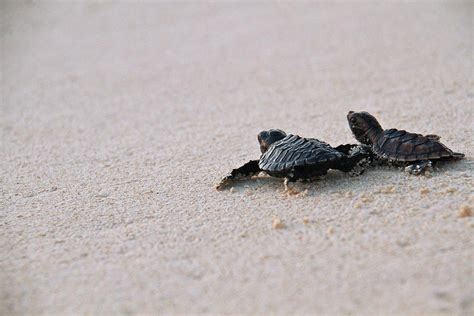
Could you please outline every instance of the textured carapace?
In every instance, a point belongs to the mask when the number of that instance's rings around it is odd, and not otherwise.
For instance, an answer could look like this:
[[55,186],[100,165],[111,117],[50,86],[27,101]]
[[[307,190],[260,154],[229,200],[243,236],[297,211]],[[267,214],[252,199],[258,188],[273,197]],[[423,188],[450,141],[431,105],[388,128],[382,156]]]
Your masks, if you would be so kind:
[[259,162],[259,167],[265,171],[280,171],[287,170],[294,167],[301,166],[308,166],[337,160],[344,156],[343,154],[325,143],[316,139],[310,138],[305,138],[295,135],[289,134],[284,138],[276,142],[266,151],[262,155]]
[[366,112],[356,112],[350,111],[347,116],[350,127],[355,137],[362,143],[372,145],[373,150],[378,156],[396,161],[409,161],[432,160],[446,158],[461,158],[465,156],[459,153],[455,153],[439,141],[440,137],[436,135],[428,135],[424,136],[420,134],[410,133],[404,130],[390,129],[384,130],[373,116]]

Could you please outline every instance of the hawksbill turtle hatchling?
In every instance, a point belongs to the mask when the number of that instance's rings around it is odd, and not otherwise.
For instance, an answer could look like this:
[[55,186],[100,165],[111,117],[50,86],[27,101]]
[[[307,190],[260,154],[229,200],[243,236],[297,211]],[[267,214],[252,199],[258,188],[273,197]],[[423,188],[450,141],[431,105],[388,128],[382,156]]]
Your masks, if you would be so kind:
[[454,152],[446,146],[440,142],[440,136],[436,135],[422,135],[392,128],[383,130],[376,118],[367,112],[359,112],[349,111],[347,118],[350,128],[356,139],[361,143],[370,146],[373,152],[374,158],[383,162],[388,162],[405,165],[405,171],[411,174],[418,175],[432,168],[432,161],[460,159],[464,157],[463,153]]
[[271,176],[285,178],[285,188],[287,188],[287,183],[299,180],[309,181],[326,174],[329,169],[335,169],[355,174],[359,174],[363,172],[362,160],[369,157],[368,153],[362,150],[357,149],[361,146],[348,144],[339,146],[335,148],[324,142],[313,138],[304,138],[297,135],[287,134],[283,131],[278,129],[271,129],[271,130],[259,132],[258,140],[262,154],[259,160],[252,160],[237,169],[233,169],[229,175],[223,178],[215,188],[221,190],[231,185],[234,181],[249,178],[262,172],[264,172]]

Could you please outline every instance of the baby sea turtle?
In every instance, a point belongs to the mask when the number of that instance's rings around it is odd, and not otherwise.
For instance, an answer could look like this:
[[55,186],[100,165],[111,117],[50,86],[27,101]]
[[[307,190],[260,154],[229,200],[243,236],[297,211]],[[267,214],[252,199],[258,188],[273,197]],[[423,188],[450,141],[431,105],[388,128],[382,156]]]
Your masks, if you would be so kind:
[[418,175],[432,167],[432,160],[446,160],[463,158],[464,154],[454,152],[439,141],[441,136],[433,135],[425,135],[410,133],[404,130],[391,129],[383,130],[376,118],[367,112],[356,112],[350,111],[347,116],[350,128],[356,139],[363,144],[370,145],[374,154],[376,159],[409,165],[404,170],[411,174]]
[[263,131],[257,136],[262,154],[259,160],[252,160],[240,167],[235,169],[218,184],[216,188],[219,190],[223,189],[236,180],[250,177],[263,171],[271,176],[285,178],[285,188],[288,181],[293,182],[299,180],[313,180],[319,176],[326,174],[329,169],[337,169],[346,172],[353,171],[360,174],[363,170],[358,164],[361,160],[368,157],[367,153],[357,150],[358,145],[341,145],[335,148],[332,147],[326,143],[313,138],[305,138],[291,134],[287,135],[285,132],[278,129],[272,129],[267,131]]

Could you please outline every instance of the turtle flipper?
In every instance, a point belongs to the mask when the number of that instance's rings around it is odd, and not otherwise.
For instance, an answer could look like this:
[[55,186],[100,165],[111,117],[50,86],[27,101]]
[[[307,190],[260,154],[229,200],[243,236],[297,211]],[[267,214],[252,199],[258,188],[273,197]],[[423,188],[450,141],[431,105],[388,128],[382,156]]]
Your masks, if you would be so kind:
[[351,152],[351,154],[345,157],[334,166],[334,168],[344,172],[349,172],[351,176],[357,176],[363,173],[367,164],[368,164],[371,157],[371,153],[367,152],[361,148],[353,149]]
[[342,144],[334,148],[335,149],[338,151],[347,155],[350,155],[351,151],[355,148],[359,146],[360,145],[354,144]]
[[454,159],[461,159],[465,157],[465,154],[463,153],[453,152],[453,155],[452,155]]
[[334,148],[338,151],[346,155],[347,157],[342,159],[342,161],[333,168],[340,170],[344,172],[349,172],[351,176],[357,176],[362,174],[365,170],[367,164],[369,164],[369,159],[372,159],[374,155],[373,154],[368,146],[357,144],[342,144]]
[[413,164],[406,167],[405,170],[408,173],[414,175],[419,175],[423,173],[427,170],[433,169],[432,168],[432,162],[429,160],[425,160],[423,161],[419,161]]
[[259,160],[251,160],[239,168],[233,169],[229,175],[223,178],[220,182],[216,187],[217,190],[222,190],[224,189],[235,181],[241,179],[250,177],[257,174],[262,171],[259,166]]

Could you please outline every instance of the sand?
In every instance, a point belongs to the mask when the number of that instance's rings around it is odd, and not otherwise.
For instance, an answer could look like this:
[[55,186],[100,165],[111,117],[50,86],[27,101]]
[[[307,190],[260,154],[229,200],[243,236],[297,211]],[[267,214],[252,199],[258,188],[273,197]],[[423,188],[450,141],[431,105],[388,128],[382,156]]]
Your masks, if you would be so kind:
[[[0,7],[1,38],[0,247],[0,314],[127,314],[148,313],[171,314],[243,314],[472,315],[474,311],[474,217],[464,215],[474,201],[473,188],[473,4],[456,3],[382,4],[159,4],[148,3],[96,4],[24,3],[3,1]],[[415,177],[393,168],[375,168],[355,179],[336,171],[317,182],[295,184],[304,195],[284,195],[282,181],[264,176],[237,184],[232,191],[216,192],[213,186],[231,169],[259,156],[256,134],[263,129],[278,128],[307,137],[316,137],[335,145],[354,141],[344,118],[348,110],[368,110],[377,116],[384,128],[397,127],[420,133],[437,133],[449,147],[466,154],[466,160],[439,165],[431,177]]]

